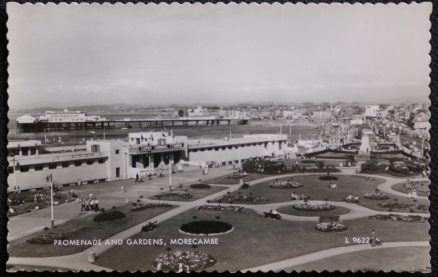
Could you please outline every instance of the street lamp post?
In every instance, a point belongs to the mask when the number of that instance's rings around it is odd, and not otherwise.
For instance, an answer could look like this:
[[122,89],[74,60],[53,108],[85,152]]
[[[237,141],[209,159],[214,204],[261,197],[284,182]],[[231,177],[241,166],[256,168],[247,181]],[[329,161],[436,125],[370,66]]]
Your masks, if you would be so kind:
[[46,181],[50,183],[51,197],[51,227],[53,230],[54,226],[54,214],[53,197],[53,178],[52,173],[46,177]]
[[12,160],[13,166],[13,176],[14,186],[14,190],[16,190],[17,189],[16,184],[16,160],[14,156]]

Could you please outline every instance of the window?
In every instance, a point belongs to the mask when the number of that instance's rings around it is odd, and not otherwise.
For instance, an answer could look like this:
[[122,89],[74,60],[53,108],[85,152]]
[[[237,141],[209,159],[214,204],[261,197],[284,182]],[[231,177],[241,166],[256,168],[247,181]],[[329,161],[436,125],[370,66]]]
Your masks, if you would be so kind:
[[116,167],[116,178],[120,178],[120,167]]
[[99,159],[98,158],[98,163],[101,164],[103,164],[105,161],[105,159],[101,159],[103,158]]
[[70,163],[69,162],[65,162],[61,164],[63,168],[66,168],[70,166]]
[[92,165],[94,162],[94,160],[87,160],[87,165]]
[[43,170],[43,165],[35,165],[34,169],[35,171],[39,171]]
[[57,164],[55,163],[49,163],[48,167],[50,168],[48,169],[56,169],[57,168]]
[[8,167],[8,174],[12,174],[13,172],[13,167],[11,166],[12,167]]
[[28,172],[29,171],[29,167],[27,166],[20,166],[19,168],[20,172]]
[[120,150],[118,149],[116,149],[115,152],[116,155],[119,154]]
[[91,152],[100,152],[100,145],[92,145],[91,148]]
[[81,166],[82,165],[82,161],[75,161],[74,164],[76,166]]

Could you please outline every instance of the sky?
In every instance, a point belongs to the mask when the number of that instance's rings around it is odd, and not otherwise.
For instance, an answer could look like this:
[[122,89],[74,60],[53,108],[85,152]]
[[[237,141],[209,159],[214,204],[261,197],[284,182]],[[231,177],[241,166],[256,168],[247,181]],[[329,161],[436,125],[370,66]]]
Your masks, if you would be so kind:
[[389,5],[312,4],[308,5],[252,4],[159,4],[115,4],[58,4],[24,4],[7,3],[8,21],[9,103],[10,109],[110,104],[160,105],[175,104],[231,104],[241,102],[320,102],[327,101],[362,102],[427,101],[429,90],[430,15],[432,7],[431,3]]

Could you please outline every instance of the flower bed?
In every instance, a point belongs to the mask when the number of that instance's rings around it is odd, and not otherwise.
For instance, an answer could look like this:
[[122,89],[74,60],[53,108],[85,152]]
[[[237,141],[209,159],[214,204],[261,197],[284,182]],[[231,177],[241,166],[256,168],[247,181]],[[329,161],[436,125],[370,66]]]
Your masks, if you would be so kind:
[[324,203],[323,204],[307,203],[299,203],[293,205],[293,208],[297,210],[312,211],[327,211],[335,209],[336,207],[332,205]]
[[429,187],[430,182],[428,181],[409,181],[402,186],[406,189],[412,190],[410,189],[415,189],[420,192],[428,193],[430,192]]
[[319,222],[315,227],[315,228],[317,231],[326,232],[340,232],[348,230],[346,229],[348,228],[344,225],[338,222]]
[[294,200],[305,200],[309,198],[307,195],[303,194],[299,194],[291,193],[291,199]]
[[291,179],[290,179],[286,181],[280,181],[276,180],[269,185],[272,188],[287,189],[294,188],[298,188],[303,187],[303,184],[296,182]]
[[375,190],[377,191],[369,193],[364,194],[364,198],[374,200],[385,200],[389,199],[389,197],[383,194],[379,191]]
[[222,203],[226,203],[245,202],[251,202],[253,203],[264,202],[268,201],[268,199],[263,197],[259,197],[240,195],[226,195],[217,199],[217,202]]
[[49,232],[45,232],[41,234],[39,234],[28,239],[27,242],[33,244],[52,244],[53,246],[54,240],[61,240],[65,239],[65,236],[62,234],[53,233]]
[[378,214],[380,215],[376,215],[368,217],[368,219],[377,220],[391,221],[406,222],[424,223],[428,223],[428,218],[417,215],[404,215],[392,214],[386,215]]
[[198,183],[196,184],[192,184],[191,183],[190,188],[195,189],[209,189],[212,187],[208,184],[202,183]]
[[359,201],[359,197],[354,195],[349,195],[345,198],[345,202],[350,203],[358,203]]
[[133,204],[132,202],[133,208],[132,207],[131,211],[138,211],[146,209],[155,208],[161,208],[170,207],[171,205],[167,203],[149,203],[145,204],[141,202],[134,202]]
[[402,203],[378,203],[377,205],[381,208],[388,209],[389,211],[396,212],[417,212],[415,211],[423,212],[427,212],[428,210],[428,206],[426,205],[405,204]]
[[122,212],[117,210],[111,210],[109,211],[105,211],[100,213],[95,216],[94,215],[93,221],[98,222],[110,221],[115,220],[121,219],[127,216]]
[[153,263],[153,266],[156,270],[166,272],[180,272],[184,271],[188,272],[193,271],[200,271],[213,266],[217,261],[209,255],[205,253],[198,251],[178,251],[170,253],[163,253],[158,256]]
[[221,211],[225,211],[238,212],[242,212],[245,208],[238,206],[229,206],[211,205],[205,205],[198,207],[198,210],[204,210]]
[[327,181],[331,181],[338,180],[338,177],[330,175],[325,175],[323,176],[319,176],[318,179],[320,180]]
[[206,220],[201,220],[199,221],[194,221],[181,225],[180,230],[181,231],[185,233],[197,235],[215,235],[225,233],[230,231],[234,228],[231,224],[224,222],[220,221]]
[[172,190],[170,191],[164,192],[156,196],[156,198],[161,199],[165,199],[169,200],[176,199],[191,199],[193,196],[186,190]]

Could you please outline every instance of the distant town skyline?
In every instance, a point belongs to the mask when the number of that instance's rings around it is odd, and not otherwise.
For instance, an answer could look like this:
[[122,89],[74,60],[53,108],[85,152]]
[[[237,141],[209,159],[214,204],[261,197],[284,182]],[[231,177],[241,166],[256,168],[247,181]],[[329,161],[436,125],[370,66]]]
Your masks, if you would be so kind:
[[118,104],[161,105],[229,104],[247,102],[330,102],[398,103],[407,101],[428,102],[430,50],[429,16],[432,8],[430,3],[403,5],[253,5],[179,5],[21,5],[8,2],[9,76],[9,109],[25,109],[43,107],[63,107]]

